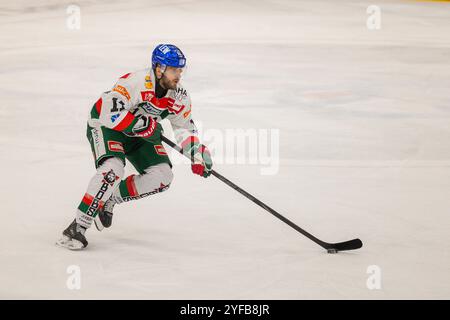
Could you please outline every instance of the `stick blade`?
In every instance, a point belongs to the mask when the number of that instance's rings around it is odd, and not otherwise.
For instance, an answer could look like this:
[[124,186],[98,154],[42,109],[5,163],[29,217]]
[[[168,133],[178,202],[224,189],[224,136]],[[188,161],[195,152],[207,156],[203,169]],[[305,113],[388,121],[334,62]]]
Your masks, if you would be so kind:
[[326,249],[329,250],[342,251],[355,250],[361,248],[363,245],[362,241],[359,239],[354,239],[347,241],[338,243],[330,244],[330,246]]

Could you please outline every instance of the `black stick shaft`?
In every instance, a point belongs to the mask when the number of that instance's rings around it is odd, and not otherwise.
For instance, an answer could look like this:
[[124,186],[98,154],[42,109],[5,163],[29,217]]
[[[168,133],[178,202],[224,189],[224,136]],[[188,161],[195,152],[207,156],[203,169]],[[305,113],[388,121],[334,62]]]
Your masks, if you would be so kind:
[[[297,231],[316,243],[322,247],[327,249],[327,244],[306,231],[295,224],[261,201],[226,178],[214,170],[210,173],[229,186],[243,195],[247,198],[261,207]],[[165,137],[161,135],[161,140],[180,153],[184,155],[182,149],[172,141]]]

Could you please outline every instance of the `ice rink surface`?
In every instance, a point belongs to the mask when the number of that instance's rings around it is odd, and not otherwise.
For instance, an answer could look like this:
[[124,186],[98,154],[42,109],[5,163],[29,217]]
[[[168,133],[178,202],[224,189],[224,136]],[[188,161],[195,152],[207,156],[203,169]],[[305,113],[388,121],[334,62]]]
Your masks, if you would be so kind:
[[[0,160],[2,165],[0,255],[0,298],[55,299],[450,299],[450,35],[450,3],[435,2],[387,1],[76,1],[81,11],[81,30],[70,30],[67,25],[69,1],[0,1]],[[210,132],[225,133],[231,129],[270,131],[279,129],[279,166],[275,174],[260,174],[266,164],[216,160],[215,169],[324,241],[336,242],[360,237],[365,246],[357,251],[331,255],[215,178],[205,180],[191,174],[189,166],[173,153],[175,180],[167,192],[117,207],[112,229],[99,233],[93,228],[86,233],[90,243],[86,251],[72,252],[53,245],[64,228],[69,224],[95,170],[84,128],[91,105],[122,75],[148,66],[152,48],[161,42],[178,44],[188,57],[189,69],[185,81],[193,99],[193,117],[202,127],[205,143],[214,144]],[[369,30],[366,25],[368,6],[375,4],[381,9],[381,30]],[[67,267],[75,265],[81,269],[81,290],[69,290]],[[367,285],[374,267],[380,271],[381,289],[370,290]]]

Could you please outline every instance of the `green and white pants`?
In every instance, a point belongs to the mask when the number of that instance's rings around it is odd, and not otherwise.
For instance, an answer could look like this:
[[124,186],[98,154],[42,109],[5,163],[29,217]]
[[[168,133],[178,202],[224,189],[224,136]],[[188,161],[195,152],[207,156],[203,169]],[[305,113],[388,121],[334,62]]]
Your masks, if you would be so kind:
[[[109,199],[117,204],[138,199],[167,190],[173,180],[172,165],[168,156],[161,142],[154,144],[140,138],[127,136],[122,133],[102,126],[98,127],[87,127],[87,135],[93,154],[97,171],[88,184],[87,190],[78,207],[76,217],[77,223],[89,229],[93,220],[106,201]],[[139,174],[124,177],[126,159],[132,164]]]

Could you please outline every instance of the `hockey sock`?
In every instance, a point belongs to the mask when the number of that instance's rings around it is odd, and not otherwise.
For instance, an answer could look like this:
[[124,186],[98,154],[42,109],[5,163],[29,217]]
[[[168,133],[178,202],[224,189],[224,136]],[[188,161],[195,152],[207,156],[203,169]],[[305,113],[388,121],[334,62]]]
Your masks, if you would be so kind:
[[122,181],[120,183],[113,193],[112,198],[117,204],[134,200],[140,199],[144,197],[164,191],[168,189],[173,179],[173,174],[169,165],[164,163],[153,166],[145,170],[145,173],[140,175],[131,175]]
[[97,173],[92,178],[89,183],[87,190],[79,206],[78,206],[76,218],[77,223],[86,228],[89,228],[98,212],[98,209],[102,207],[107,199],[110,197],[119,184],[124,174],[124,164],[119,158],[109,158],[97,169]]

